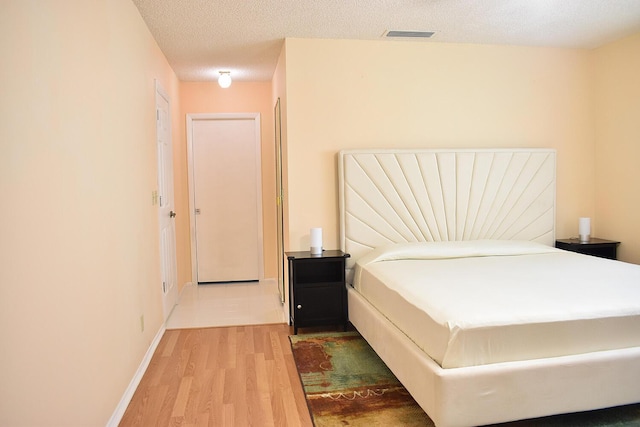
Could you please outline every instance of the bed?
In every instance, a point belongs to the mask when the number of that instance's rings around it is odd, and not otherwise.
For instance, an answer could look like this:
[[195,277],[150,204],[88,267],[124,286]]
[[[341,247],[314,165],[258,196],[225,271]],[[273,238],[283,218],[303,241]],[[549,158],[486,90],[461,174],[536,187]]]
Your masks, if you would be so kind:
[[339,152],[341,249],[349,253],[347,283],[350,320],[439,427],[481,425],[640,402],[640,266],[555,250],[555,151],[544,149],[516,150],[481,150],[352,150]]

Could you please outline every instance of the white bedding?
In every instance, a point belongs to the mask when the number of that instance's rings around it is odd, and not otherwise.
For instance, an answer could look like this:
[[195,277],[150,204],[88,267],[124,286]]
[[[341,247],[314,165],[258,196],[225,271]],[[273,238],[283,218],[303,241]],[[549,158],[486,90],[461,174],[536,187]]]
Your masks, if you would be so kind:
[[399,244],[377,249],[360,258],[355,267],[354,288],[443,368],[461,367],[519,360],[526,360],[640,346],[640,266],[567,252],[532,242],[494,240],[453,242]]

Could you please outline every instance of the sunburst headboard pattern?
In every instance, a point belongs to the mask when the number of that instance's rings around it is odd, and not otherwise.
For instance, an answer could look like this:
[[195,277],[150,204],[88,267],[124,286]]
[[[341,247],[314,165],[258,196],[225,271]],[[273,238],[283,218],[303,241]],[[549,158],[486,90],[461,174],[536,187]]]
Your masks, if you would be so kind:
[[350,266],[361,256],[376,247],[393,243],[487,239],[530,240],[552,245],[555,241],[555,149],[425,150],[347,150],[339,152],[340,216],[341,249],[351,254]]

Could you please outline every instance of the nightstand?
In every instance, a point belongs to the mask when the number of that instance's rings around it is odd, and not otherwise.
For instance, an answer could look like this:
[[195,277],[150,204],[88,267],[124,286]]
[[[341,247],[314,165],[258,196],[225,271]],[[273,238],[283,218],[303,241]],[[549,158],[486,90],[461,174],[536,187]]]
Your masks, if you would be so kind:
[[299,327],[323,326],[328,325],[343,324],[346,331],[348,321],[347,300],[345,281],[346,260],[350,255],[338,250],[324,250],[322,254],[312,255],[309,251],[295,252],[287,252],[289,275],[289,299],[290,321],[296,335]]
[[617,248],[620,242],[607,240],[604,239],[592,238],[587,242],[581,242],[576,237],[571,239],[562,239],[556,240],[556,248],[567,250],[584,254],[616,260],[617,258]]

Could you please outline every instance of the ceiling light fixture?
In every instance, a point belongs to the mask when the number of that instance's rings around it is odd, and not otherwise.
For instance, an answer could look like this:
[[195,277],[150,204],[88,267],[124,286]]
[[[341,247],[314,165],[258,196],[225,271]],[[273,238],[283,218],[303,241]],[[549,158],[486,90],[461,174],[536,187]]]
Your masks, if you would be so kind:
[[231,86],[232,80],[230,75],[230,71],[220,71],[220,75],[218,81],[219,85],[223,88],[227,88]]
[[409,31],[393,30],[385,32],[384,37],[389,38],[428,38],[432,37],[435,33],[430,31]]

